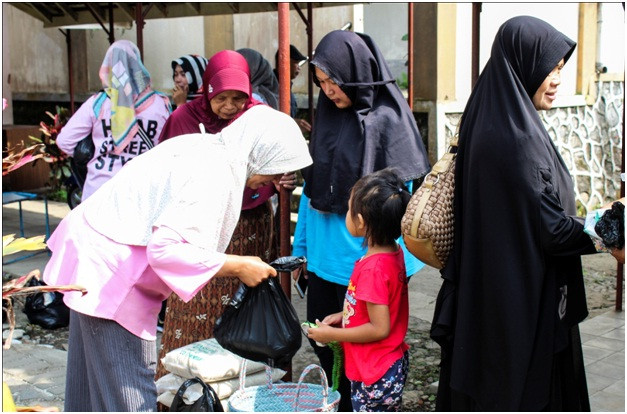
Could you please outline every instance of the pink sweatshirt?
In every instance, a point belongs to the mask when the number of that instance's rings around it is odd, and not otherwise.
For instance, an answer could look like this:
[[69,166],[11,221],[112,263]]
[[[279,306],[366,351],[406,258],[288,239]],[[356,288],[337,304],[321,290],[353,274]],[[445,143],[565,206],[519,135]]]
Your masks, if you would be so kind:
[[156,340],[157,317],[163,301],[174,292],[185,301],[189,301],[215,274],[226,261],[226,254],[201,248],[184,241],[179,234],[165,226],[157,228],[147,246],[139,246],[120,244],[95,231],[84,218],[84,204],[81,204],[63,219],[47,243],[53,253],[43,273],[43,280],[50,285],[66,285],[77,284],[87,289],[88,293],[83,295],[79,292],[64,292],[64,301],[68,307],[83,314],[115,321],[134,335],[146,340]]
[[[98,117],[94,110],[94,104],[99,94],[95,94],[84,103],[80,107],[63,128],[59,134],[56,142],[59,148],[69,156],[73,155],[74,149],[80,141],[91,133],[95,146],[94,158],[88,163],[88,172],[82,195],[82,200],[86,199],[120,170],[125,163],[151,148],[137,134],[120,155],[114,154],[112,150],[113,146],[111,135],[111,102],[108,98],[104,100]],[[152,143],[156,145],[162,129],[170,113],[169,109],[161,97],[157,95],[152,104],[137,116],[139,123]]]

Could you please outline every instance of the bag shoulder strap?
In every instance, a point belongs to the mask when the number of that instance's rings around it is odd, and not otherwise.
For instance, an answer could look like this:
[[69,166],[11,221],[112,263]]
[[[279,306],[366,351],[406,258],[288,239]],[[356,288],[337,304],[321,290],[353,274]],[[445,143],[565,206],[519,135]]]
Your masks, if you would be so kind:
[[100,118],[104,101],[108,98],[108,96],[104,90],[100,90],[102,91],[99,91],[94,102],[93,107],[94,115],[96,118]]

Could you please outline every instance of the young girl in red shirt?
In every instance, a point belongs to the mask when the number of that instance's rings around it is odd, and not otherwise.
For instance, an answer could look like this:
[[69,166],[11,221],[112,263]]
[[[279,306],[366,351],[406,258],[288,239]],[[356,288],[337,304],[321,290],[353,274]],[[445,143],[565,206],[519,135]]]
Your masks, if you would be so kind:
[[366,254],[356,262],[345,296],[343,312],[326,316],[322,321],[316,320],[317,327],[308,329],[308,337],[323,344],[334,341],[343,342],[346,375],[351,381],[351,401],[354,411],[401,411],[402,394],[408,371],[408,346],[404,341],[408,326],[409,313],[407,279],[402,250],[395,241],[400,235],[400,224],[411,195],[393,169],[387,168],[363,177],[352,188],[346,220],[347,229],[354,237],[363,237],[368,246]]

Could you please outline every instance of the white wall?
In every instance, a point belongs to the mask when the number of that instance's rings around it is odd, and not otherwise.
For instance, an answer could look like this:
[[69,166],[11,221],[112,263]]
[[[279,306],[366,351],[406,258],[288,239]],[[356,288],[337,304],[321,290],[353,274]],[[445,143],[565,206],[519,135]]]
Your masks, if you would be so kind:
[[196,54],[204,56],[204,36],[203,17],[185,17],[177,18],[147,20],[143,32],[144,64],[150,73],[154,89],[170,94],[173,87],[171,60],[187,54]]
[[408,34],[409,30],[408,25],[408,3],[372,3],[363,6],[364,13],[364,29],[367,34],[371,36],[382,52],[392,71],[395,78],[399,78],[401,73],[407,73],[408,42],[402,40],[403,36]]
[[[547,22],[576,42],[578,37],[578,15],[579,5],[575,3],[482,3],[482,11],[480,15],[480,73],[489,59],[493,42],[496,34],[501,25],[510,18],[521,15],[527,15],[539,18]],[[464,8],[458,6],[458,37],[464,38],[464,45],[458,44],[457,53],[458,58],[457,67],[458,80],[457,87],[457,97],[458,101],[466,102],[470,94],[471,70],[471,61],[472,7],[468,3]],[[557,95],[573,95],[575,91],[577,61],[575,52],[562,72],[562,84]]]
[[[578,23],[579,3],[483,3],[480,24],[480,71],[484,67],[489,57],[494,38],[500,26],[508,19],[520,15],[527,15],[536,17],[544,20],[575,41],[578,41]],[[600,60],[607,67],[609,73],[624,73],[625,27],[625,15],[621,3],[602,3],[602,26]],[[471,34],[472,5],[468,4],[458,4],[457,37],[457,100],[464,103],[470,95]],[[566,65],[562,73],[562,84],[558,92],[557,106],[568,97],[575,95],[577,62],[577,49]]]
[[[67,61],[64,36],[55,28],[44,29],[41,22],[10,5],[3,4],[3,38],[3,55],[8,57],[10,68],[3,67],[3,79],[10,73],[12,82],[8,88],[14,92],[68,93]],[[407,3],[369,3],[313,9],[313,42],[314,48],[325,34],[351,21],[355,31],[363,31],[372,36],[390,62],[406,60],[408,42],[400,40],[407,31]],[[204,37],[212,34],[204,32],[202,16],[182,18],[147,20],[144,30],[144,42],[145,64],[152,76],[154,88],[168,93],[172,85],[170,61],[186,53],[204,54]],[[578,3],[484,3],[481,18],[480,67],[485,66],[497,28],[508,18],[522,14],[535,16],[545,20],[573,39],[577,41]],[[233,15],[235,30],[234,37],[235,48],[249,47],[259,50],[274,67],[274,54],[278,44],[277,13],[265,13]],[[611,73],[624,73],[625,28],[623,7],[620,3],[603,3],[601,8],[602,28],[599,59]],[[457,3],[456,83],[458,102],[465,102],[470,94],[471,58],[471,3]],[[89,87],[94,91],[100,88],[98,69],[108,46],[108,38],[102,29],[87,31],[89,71]],[[306,55],[307,44],[305,26],[298,14],[294,11],[290,12],[291,41]],[[576,56],[565,66],[561,94],[572,95],[575,89]],[[304,66],[292,89],[298,93],[307,93],[307,67]],[[116,29],[115,38],[136,41],[135,26],[129,29]]]
[[600,52],[599,61],[608,68],[608,73],[624,73],[625,53],[625,13],[623,7],[620,3],[601,3],[601,27]]

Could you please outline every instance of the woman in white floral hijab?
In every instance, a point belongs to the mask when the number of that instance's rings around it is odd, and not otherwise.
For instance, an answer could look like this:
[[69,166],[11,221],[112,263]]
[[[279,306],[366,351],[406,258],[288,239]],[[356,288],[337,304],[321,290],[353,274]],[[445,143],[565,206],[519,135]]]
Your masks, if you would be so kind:
[[224,253],[239,217],[244,186],[254,188],[272,182],[278,183],[283,173],[303,168],[312,163],[307,146],[298,126],[290,116],[259,104],[217,134],[193,134],[172,138],[128,163],[122,170],[63,220],[47,243],[53,254],[44,272],[44,280],[50,284],[77,284],[87,288],[88,294],[65,294],[64,300],[71,310],[65,405],[65,411],[156,411],[157,399],[155,382],[157,317],[163,300],[173,292],[187,302],[213,277],[236,276],[245,284],[253,287],[267,277],[276,275],[276,271],[257,257],[228,255]]

